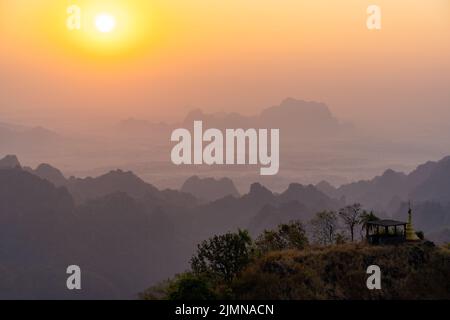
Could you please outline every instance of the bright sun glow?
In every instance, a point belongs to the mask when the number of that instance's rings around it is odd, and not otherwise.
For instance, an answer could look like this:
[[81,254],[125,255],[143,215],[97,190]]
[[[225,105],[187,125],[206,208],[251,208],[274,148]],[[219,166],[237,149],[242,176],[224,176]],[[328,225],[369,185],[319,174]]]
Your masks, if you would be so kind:
[[[80,10],[81,27],[77,30],[62,30],[60,38],[68,41],[68,48],[70,48],[72,54],[82,55],[90,59],[99,57],[104,61],[108,61],[104,57],[119,58],[139,54],[149,47],[155,44],[156,34],[152,31],[151,26],[155,25],[157,19],[156,10],[149,0],[76,0],[79,4]],[[68,14],[67,19],[73,19],[74,14]]]
[[112,15],[107,13],[103,13],[98,15],[95,17],[95,25],[98,31],[102,32],[103,33],[107,33],[111,32],[115,29],[116,25],[116,18]]

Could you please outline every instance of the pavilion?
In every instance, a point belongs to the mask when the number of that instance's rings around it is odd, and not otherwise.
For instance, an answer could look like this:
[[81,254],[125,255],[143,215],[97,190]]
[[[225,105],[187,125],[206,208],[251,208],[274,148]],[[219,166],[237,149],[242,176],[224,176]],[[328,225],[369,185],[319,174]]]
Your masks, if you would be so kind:
[[402,243],[406,241],[406,236],[407,222],[398,221],[394,220],[378,220],[374,221],[370,221],[366,223],[366,238],[369,244],[395,244]]
[[414,229],[412,222],[412,211],[411,206],[409,206],[408,215],[408,222],[397,221],[395,220],[376,220],[370,221],[366,223],[366,238],[369,244],[397,244],[402,243],[406,241],[420,241],[420,239],[417,235]]

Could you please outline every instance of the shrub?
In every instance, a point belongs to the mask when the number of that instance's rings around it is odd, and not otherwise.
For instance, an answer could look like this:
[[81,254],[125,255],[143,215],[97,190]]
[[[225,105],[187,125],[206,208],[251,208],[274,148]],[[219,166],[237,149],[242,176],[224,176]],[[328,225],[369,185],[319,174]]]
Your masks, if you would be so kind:
[[277,230],[267,230],[262,233],[258,238],[256,242],[256,247],[263,253],[271,251],[283,250],[288,249],[304,249],[309,243],[303,226],[300,221],[293,221],[287,224],[282,224],[278,226]]
[[236,275],[249,263],[252,253],[252,241],[250,236],[247,231],[239,230],[238,233],[229,233],[211,238],[207,241],[203,241],[198,247],[197,253],[191,260],[191,267],[193,272],[198,275],[203,275],[227,282],[231,282]]
[[198,276],[191,273],[186,273],[179,275],[177,279],[168,287],[166,299],[171,300],[211,300],[215,299],[215,295],[211,289],[209,282],[204,278]]

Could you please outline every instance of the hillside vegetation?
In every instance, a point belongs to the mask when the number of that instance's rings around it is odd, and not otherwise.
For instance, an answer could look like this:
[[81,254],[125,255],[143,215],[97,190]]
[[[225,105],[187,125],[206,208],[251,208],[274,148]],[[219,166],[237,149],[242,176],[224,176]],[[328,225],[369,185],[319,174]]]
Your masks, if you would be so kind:
[[[357,244],[339,245],[301,250],[294,250],[271,252],[250,264],[236,279],[232,284],[232,288],[235,298],[242,299],[450,299],[450,250],[433,246],[429,244],[406,244],[398,246],[373,246]],[[381,270],[382,290],[367,290],[366,281],[369,276],[366,272],[368,265],[378,265]]]
[[[335,244],[324,246],[310,245],[300,223],[281,225],[277,230],[267,231],[253,243],[246,231],[215,237],[199,245],[197,254],[191,260],[191,270],[148,290],[141,294],[142,299],[193,299],[282,300],[327,299],[337,300],[376,299],[450,299],[450,247],[437,247],[432,242],[426,241],[390,246],[372,246],[362,242],[358,243]],[[371,290],[367,289],[367,280],[371,274],[367,274],[367,268],[372,265],[380,266],[381,273],[381,290]]]

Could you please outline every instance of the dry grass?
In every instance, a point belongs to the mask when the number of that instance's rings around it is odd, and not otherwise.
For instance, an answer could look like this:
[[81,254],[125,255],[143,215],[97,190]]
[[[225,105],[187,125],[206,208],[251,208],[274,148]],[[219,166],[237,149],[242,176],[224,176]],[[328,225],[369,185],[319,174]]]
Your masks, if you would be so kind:
[[[450,299],[450,250],[445,248],[437,248],[425,243],[405,244],[397,246],[372,246],[358,243],[324,247],[311,247],[301,251],[293,250],[271,252],[251,264],[247,268],[233,284],[233,290],[237,298],[244,299]],[[368,266],[374,264],[380,266],[382,273],[382,290],[368,290],[366,284],[367,276],[366,271]]]

